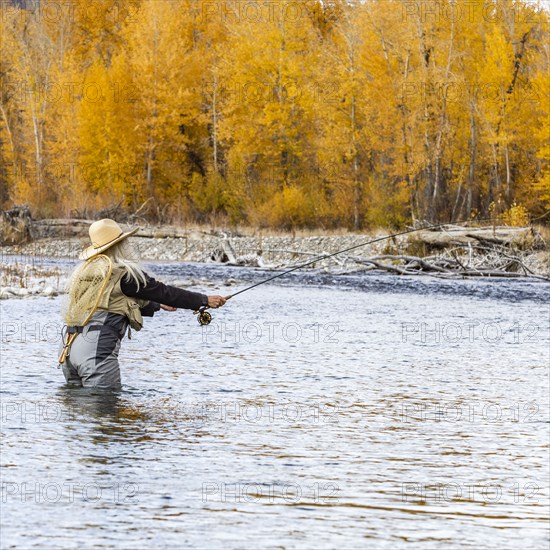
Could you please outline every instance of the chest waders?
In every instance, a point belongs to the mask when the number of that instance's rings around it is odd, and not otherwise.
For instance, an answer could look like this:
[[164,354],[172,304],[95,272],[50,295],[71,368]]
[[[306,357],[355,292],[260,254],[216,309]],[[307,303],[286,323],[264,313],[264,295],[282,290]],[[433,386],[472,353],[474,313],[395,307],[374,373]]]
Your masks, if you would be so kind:
[[[64,317],[66,324],[66,333],[63,339],[63,346],[59,360],[59,366],[63,365],[69,356],[71,347],[77,337],[94,317],[96,312],[109,312],[125,317],[128,321],[131,328],[139,331],[142,327],[143,321],[140,310],[149,301],[128,297],[123,294],[120,285],[122,277],[126,274],[126,270],[118,266],[113,267],[110,258],[104,255],[97,255],[83,264],[72,277],[69,292],[69,303]],[[97,325],[90,325],[87,331],[117,332],[117,330],[107,324]]]

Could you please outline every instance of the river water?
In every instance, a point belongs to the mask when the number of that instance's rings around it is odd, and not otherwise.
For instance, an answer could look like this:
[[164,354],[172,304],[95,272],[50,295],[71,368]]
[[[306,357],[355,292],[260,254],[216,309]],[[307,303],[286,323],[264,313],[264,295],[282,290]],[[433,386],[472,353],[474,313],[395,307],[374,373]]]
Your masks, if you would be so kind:
[[[61,371],[56,368],[61,297],[1,301],[1,548],[423,548],[549,548],[549,432],[550,286],[542,282],[501,280],[459,281],[374,274],[333,275],[314,272],[293,275],[240,295],[216,312],[211,326],[201,328],[190,311],[159,312],[142,331],[123,341],[120,357],[124,388],[119,394],[66,389]],[[151,267],[158,277],[204,277],[218,286],[195,289],[229,294],[267,275],[260,270],[193,264],[156,264]],[[236,286],[224,287],[226,277],[238,278]]]

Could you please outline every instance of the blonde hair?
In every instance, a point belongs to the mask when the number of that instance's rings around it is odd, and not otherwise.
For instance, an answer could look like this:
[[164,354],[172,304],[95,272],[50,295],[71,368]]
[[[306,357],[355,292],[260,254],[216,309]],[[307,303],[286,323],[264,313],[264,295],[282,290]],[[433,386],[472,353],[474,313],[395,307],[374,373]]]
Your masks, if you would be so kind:
[[136,247],[127,238],[106,249],[103,253],[109,257],[114,265],[124,268],[127,272],[125,276],[127,280],[134,281],[139,291],[140,285],[145,286],[147,281]]

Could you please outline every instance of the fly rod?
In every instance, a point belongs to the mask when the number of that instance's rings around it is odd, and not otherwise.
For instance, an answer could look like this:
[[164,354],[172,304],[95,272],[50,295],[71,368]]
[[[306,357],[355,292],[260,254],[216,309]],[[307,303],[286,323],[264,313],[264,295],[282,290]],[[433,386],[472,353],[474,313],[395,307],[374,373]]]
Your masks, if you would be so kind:
[[[428,229],[432,229],[449,225],[459,225],[467,223],[472,220],[464,220],[453,223],[449,222],[427,225],[422,227],[405,230],[397,233],[380,237],[342,249],[336,252],[319,256],[314,259],[293,267],[282,272],[260,281],[245,288],[226,297],[227,300],[252,289],[293,272],[311,265],[318,262],[374,243],[419,231]],[[198,321],[200,325],[208,325],[212,319],[211,313],[207,312],[208,306],[204,306],[193,313],[198,315]],[[491,221],[493,218],[486,218],[476,221]]]

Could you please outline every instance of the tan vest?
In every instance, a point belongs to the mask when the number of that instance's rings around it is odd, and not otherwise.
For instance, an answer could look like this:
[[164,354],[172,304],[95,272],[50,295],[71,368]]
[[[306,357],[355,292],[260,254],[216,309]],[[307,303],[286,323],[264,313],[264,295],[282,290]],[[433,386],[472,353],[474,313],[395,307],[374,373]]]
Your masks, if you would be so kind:
[[129,321],[131,328],[137,331],[142,329],[143,321],[140,309],[150,302],[139,298],[128,297],[122,292],[120,283],[122,278],[127,272],[124,268],[117,266],[113,266],[111,277],[109,282],[103,293],[97,311],[106,311],[126,316]]

